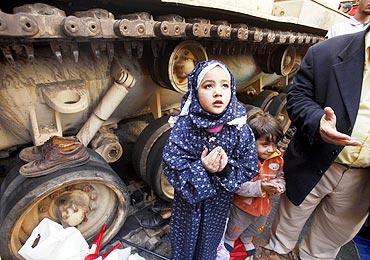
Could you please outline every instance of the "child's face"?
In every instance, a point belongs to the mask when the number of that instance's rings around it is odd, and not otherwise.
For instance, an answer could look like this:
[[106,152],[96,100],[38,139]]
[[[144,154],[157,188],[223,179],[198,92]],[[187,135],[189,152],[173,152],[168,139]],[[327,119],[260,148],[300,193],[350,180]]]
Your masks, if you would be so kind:
[[207,112],[213,114],[220,114],[224,112],[230,101],[231,97],[231,89],[230,78],[226,71],[217,65],[216,67],[207,72],[202,80],[198,89],[198,96],[199,102],[203,109]]
[[271,156],[277,149],[277,145],[275,143],[271,142],[268,141],[263,138],[260,138],[256,140],[257,152],[259,158],[265,160]]

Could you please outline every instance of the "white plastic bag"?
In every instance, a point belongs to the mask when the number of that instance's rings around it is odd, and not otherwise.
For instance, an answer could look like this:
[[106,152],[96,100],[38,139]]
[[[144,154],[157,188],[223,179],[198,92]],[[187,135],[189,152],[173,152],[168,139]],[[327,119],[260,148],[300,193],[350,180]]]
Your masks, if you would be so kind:
[[78,260],[83,259],[88,254],[89,246],[78,229],[74,227],[69,227],[65,229],[59,224],[45,217],[32,232],[31,236],[28,238],[26,242],[18,252],[22,256],[27,260]]
[[144,258],[139,255],[137,254],[139,253],[135,253],[135,254],[129,256],[128,260],[145,260],[145,258]]
[[137,254],[131,254],[131,249],[129,246],[128,248],[120,249],[116,249],[109,254],[105,259],[106,260],[144,260],[146,259],[142,257]]
[[116,249],[109,254],[105,259],[106,260],[128,260],[131,253],[131,249],[129,246],[128,248],[120,249]]

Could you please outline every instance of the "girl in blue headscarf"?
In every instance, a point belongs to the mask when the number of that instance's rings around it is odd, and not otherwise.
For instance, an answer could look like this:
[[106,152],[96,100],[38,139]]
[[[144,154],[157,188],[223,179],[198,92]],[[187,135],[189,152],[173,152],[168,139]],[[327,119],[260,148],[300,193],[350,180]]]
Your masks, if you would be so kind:
[[188,77],[188,92],[184,98],[180,115],[170,119],[170,123],[175,124],[163,152],[164,172],[175,191],[173,203],[170,235],[171,239],[172,259],[201,260],[215,260],[217,248],[223,235],[229,208],[233,195],[240,185],[258,174],[257,157],[254,137],[252,131],[246,123],[246,112],[244,107],[237,102],[235,80],[231,72],[223,63],[216,61],[206,61],[197,64],[193,71]]

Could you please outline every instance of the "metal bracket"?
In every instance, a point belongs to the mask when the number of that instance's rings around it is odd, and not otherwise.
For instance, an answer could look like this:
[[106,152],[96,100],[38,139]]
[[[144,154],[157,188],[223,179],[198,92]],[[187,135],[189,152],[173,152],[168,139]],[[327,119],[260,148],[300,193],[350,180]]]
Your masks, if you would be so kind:
[[151,112],[153,115],[155,119],[162,117],[161,104],[161,99],[159,91],[158,90],[154,92],[149,101],[149,104]]

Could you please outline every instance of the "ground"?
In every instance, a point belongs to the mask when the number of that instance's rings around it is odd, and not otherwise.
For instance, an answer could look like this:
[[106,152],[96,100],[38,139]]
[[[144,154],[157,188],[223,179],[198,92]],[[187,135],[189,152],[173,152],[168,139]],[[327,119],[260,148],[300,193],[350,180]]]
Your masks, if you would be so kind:
[[[166,259],[170,259],[170,243],[168,234],[169,230],[169,226],[168,224],[156,230],[146,229],[142,228],[138,223],[138,219],[145,214],[150,214],[150,208],[146,207],[134,215],[130,216],[121,230],[114,240],[117,240],[123,238],[143,247],[158,255],[157,256],[139,249],[133,249],[148,260]],[[278,200],[277,197],[274,201],[273,211],[269,217],[264,232],[258,235],[255,240],[255,243],[257,247],[255,260],[260,260],[264,259],[260,247],[266,244],[268,240],[271,224],[277,208],[278,208]],[[353,242],[351,241],[342,248],[336,259],[339,260],[359,260],[358,254]],[[311,224],[308,222],[304,230]],[[283,259],[291,259],[287,257]]]

